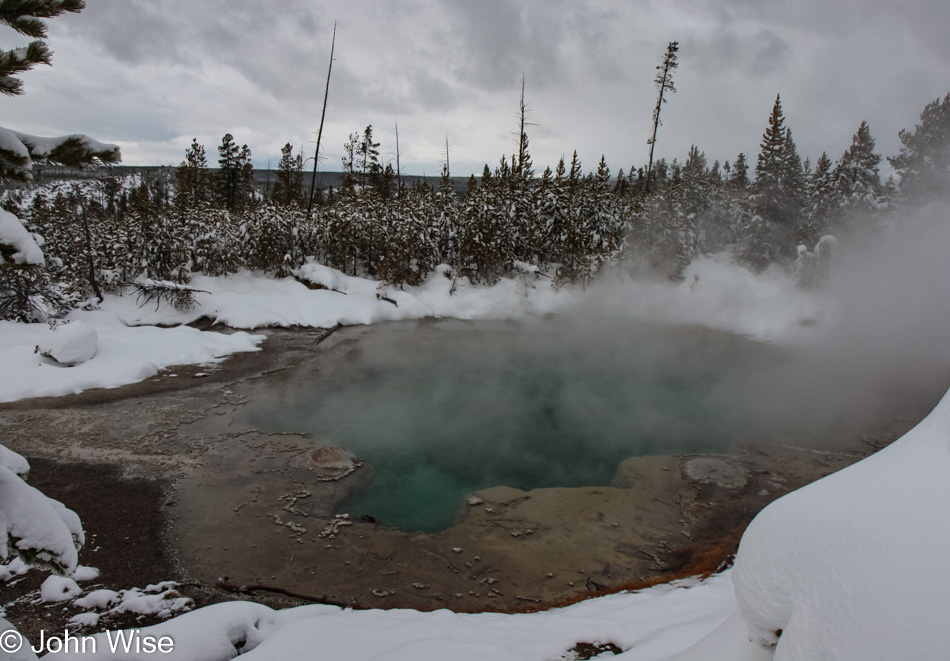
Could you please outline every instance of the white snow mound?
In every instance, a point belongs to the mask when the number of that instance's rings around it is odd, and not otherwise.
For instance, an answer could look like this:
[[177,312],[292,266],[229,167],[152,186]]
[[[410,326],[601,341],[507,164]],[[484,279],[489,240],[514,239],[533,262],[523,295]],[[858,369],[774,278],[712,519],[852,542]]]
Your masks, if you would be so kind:
[[6,467],[14,473],[21,476],[26,474],[30,471],[30,466],[28,462],[24,457],[0,444],[0,466]]
[[864,460],[772,503],[755,518],[742,538],[733,574],[739,608],[754,640],[765,646],[775,645],[775,661],[808,661],[821,658],[875,660],[947,658],[950,642],[947,620],[950,576],[945,567],[947,550],[950,546],[950,516],[946,513],[950,495],[950,393],[923,422],[890,446]]
[[76,569],[78,562],[78,549],[84,544],[85,538],[79,517],[61,503],[46,496],[35,488],[27,484],[16,474],[4,466],[0,466],[0,560],[6,560],[16,553],[34,556],[37,563],[48,564],[70,572]]
[[41,586],[40,593],[42,601],[55,603],[69,600],[81,594],[82,590],[74,580],[70,578],[56,575],[49,575]]
[[56,327],[48,339],[37,345],[37,352],[46,357],[64,366],[72,366],[80,364],[92,359],[97,354],[98,334],[94,328],[81,321],[74,321],[69,323]]

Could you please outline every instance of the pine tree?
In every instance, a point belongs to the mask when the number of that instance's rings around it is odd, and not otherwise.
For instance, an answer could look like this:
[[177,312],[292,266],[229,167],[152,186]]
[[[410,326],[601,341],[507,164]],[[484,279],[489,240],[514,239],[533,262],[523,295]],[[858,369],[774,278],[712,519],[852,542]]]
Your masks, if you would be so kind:
[[950,189],[950,93],[942,99],[937,99],[926,105],[920,116],[920,122],[913,131],[901,130],[899,134],[902,145],[899,155],[888,159],[899,180],[898,187],[902,203],[911,207],[922,205]]
[[801,161],[789,129],[785,128],[780,96],[777,96],[761,146],[756,168],[756,176],[752,200],[754,216],[758,217],[753,230],[744,239],[755,243],[755,247],[746,245],[748,255],[756,255],[752,260],[757,264],[756,269],[765,268],[761,264],[789,257],[793,254],[798,220],[804,201],[804,178]]
[[666,92],[672,93],[676,91],[672,77],[673,73],[678,66],[677,58],[678,48],[678,42],[670,42],[661,64],[656,67],[658,72],[655,81],[658,91],[657,103],[653,113],[653,131],[652,136],[648,142],[650,146],[649,162],[647,171],[646,192],[650,192],[652,187],[653,159],[657,133],[660,123],[660,115],[663,103],[667,101],[664,97]]
[[185,153],[185,160],[181,162],[175,173],[177,185],[176,201],[179,206],[197,209],[206,207],[211,201],[212,194],[210,177],[205,149],[203,145],[198,144],[196,137]]
[[[36,259],[24,260],[17,257],[19,249],[10,242],[9,233],[22,234],[21,221],[5,210],[0,217],[0,223],[5,223],[4,241],[0,241],[0,319],[41,320],[64,312],[69,302],[60,289],[51,279],[52,271],[47,264],[38,245]],[[27,181],[31,179],[33,164],[49,164],[83,168],[121,161],[118,146],[100,143],[80,134],[44,139],[0,127],[0,181]],[[0,93],[13,96],[23,93],[22,82],[16,78],[38,64],[50,64],[51,53],[45,41],[47,26],[43,19],[53,18],[65,12],[77,13],[86,7],[82,0],[17,0],[0,3],[0,23],[20,34],[33,39],[26,47],[0,51]],[[28,234],[29,242],[42,244],[41,236]]]
[[880,180],[879,165],[882,157],[874,152],[875,142],[866,123],[863,120],[858,130],[853,137],[851,146],[845,151],[833,173],[833,177],[839,202],[839,207],[836,222],[839,231],[856,229],[859,224],[866,225],[880,216],[886,206],[883,195],[883,187]]
[[254,172],[252,160],[252,154],[250,149],[246,144],[241,147],[238,158],[238,164],[239,168],[238,179],[236,207],[239,209],[245,209],[254,199]]
[[[118,163],[121,159],[119,149],[116,145],[102,144],[83,135],[72,135],[55,138],[40,138],[0,127],[0,180],[25,181],[32,180],[32,164],[60,165],[77,168],[95,167],[104,164]],[[0,4],[0,23],[33,40],[24,47],[0,51],[0,93],[12,96],[23,94],[23,84],[17,77],[39,64],[50,65],[52,53],[44,40],[47,34],[46,19],[54,18],[65,12],[78,13],[85,8],[84,0],[8,0]]]
[[821,236],[828,233],[833,215],[837,209],[838,201],[832,163],[824,151],[815,164],[815,168],[808,178],[806,193],[807,200],[798,233],[797,240],[800,245],[811,246],[815,245]]
[[289,142],[281,149],[282,157],[278,164],[276,178],[271,198],[272,202],[281,206],[288,206],[299,203],[301,199],[303,179],[302,166],[302,156],[293,156],[293,147]]
[[355,133],[351,133],[347,141],[344,145],[344,154],[342,158],[342,169],[341,188],[351,188],[356,185],[357,181],[356,177],[357,167],[357,156],[360,143],[359,135]]
[[373,141],[373,136],[372,125],[368,125],[364,130],[363,135],[359,143],[357,154],[356,154],[360,170],[360,183],[364,188],[368,185],[375,185],[381,172],[381,168],[378,160],[380,143]]
[[0,51],[0,92],[9,96],[23,94],[22,82],[15,77],[28,71],[38,64],[51,64],[51,52],[44,40],[47,35],[47,26],[44,20],[58,16],[64,12],[80,13],[85,7],[85,2],[81,0],[18,0],[14,2],[5,2],[0,9],[0,23],[8,26],[20,34],[34,39],[27,47],[13,50]]
[[219,160],[219,166],[217,192],[217,203],[228,210],[233,210],[237,202],[241,172],[240,157],[240,151],[231,133],[226,133],[222,139],[222,143],[218,146]]

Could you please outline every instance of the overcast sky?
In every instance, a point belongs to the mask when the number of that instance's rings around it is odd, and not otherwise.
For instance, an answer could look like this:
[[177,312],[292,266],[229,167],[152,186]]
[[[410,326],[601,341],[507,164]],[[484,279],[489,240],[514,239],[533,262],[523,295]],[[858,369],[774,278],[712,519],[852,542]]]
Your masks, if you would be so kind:
[[[339,23],[320,169],[338,170],[346,136],[372,124],[385,161],[395,157],[394,125],[398,121],[404,173],[438,175],[448,135],[453,176],[465,176],[515,150],[520,81],[525,75],[531,151],[537,171],[576,149],[586,170],[592,170],[603,153],[612,170],[645,164],[656,90],[652,80],[669,40],[680,42],[677,91],[664,106],[656,156],[683,159],[694,143],[712,160],[731,161],[741,151],[754,160],[776,93],[780,93],[787,120],[802,156],[839,158],[862,120],[868,120],[880,153],[893,156],[899,149],[898,130],[912,128],[925,104],[950,92],[950,3],[946,0],[794,0],[780,3],[755,0],[352,0],[248,2],[241,0],[87,0],[87,10],[51,19],[49,37],[54,63],[23,75],[26,95],[0,98],[2,125],[39,136],[78,132],[120,145],[126,165],[178,164],[193,136],[205,145],[212,162],[224,132],[252,148],[256,167],[275,166],[286,141],[312,157],[325,85],[333,22]],[[23,45],[27,40],[3,28],[0,43],[5,48]]]

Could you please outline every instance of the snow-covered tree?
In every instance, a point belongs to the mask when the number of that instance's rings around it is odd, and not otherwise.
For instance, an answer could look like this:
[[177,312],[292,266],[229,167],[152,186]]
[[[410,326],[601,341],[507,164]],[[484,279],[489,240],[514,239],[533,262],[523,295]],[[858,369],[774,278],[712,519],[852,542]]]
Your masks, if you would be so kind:
[[925,203],[939,195],[945,195],[950,186],[950,93],[942,99],[937,99],[926,105],[920,116],[920,122],[913,131],[902,130],[899,134],[902,145],[899,155],[888,159],[898,177],[901,202],[913,206]]
[[18,556],[25,564],[48,569],[67,576],[78,567],[78,552],[85,543],[85,536],[79,517],[56,500],[49,498],[23,480],[30,467],[28,462],[20,455],[0,445],[0,561],[5,563]]
[[816,162],[813,172],[809,175],[806,190],[806,203],[804,212],[799,226],[797,239],[800,244],[813,245],[818,241],[819,237],[827,233],[831,220],[838,207],[838,201],[836,183],[831,161],[824,151]]
[[[44,268],[45,262],[40,246],[44,241],[37,235],[30,240],[29,258],[23,251],[26,230],[15,216],[5,211],[0,221],[0,318],[11,318],[23,321],[39,320],[61,311],[64,298]],[[32,179],[33,165],[38,164],[85,168],[121,161],[117,145],[104,144],[82,135],[69,135],[52,138],[44,138],[0,127],[0,182],[7,180],[24,181]],[[58,16],[64,12],[79,12],[86,6],[82,0],[8,0],[0,4],[0,23],[23,35],[35,39],[26,46],[11,50],[0,50],[0,92],[9,95],[22,95],[23,87],[17,76],[40,64],[49,64],[51,54],[45,41],[47,27],[44,20]]]
[[[0,127],[0,181],[7,180],[23,181],[32,179],[33,164],[56,165],[79,168],[96,166],[106,163],[117,163],[120,159],[119,148],[115,145],[101,143],[82,135],[71,135],[49,138],[39,137]],[[65,12],[79,13],[86,6],[82,0],[8,0],[0,4],[0,23],[33,40],[23,47],[0,51],[0,93],[12,96],[22,94],[24,90],[18,76],[39,64],[51,64],[51,53],[46,43],[47,25],[44,19],[54,18]]]
[[197,143],[196,137],[190,146],[186,149],[185,160],[180,163],[175,173],[177,184],[176,204],[181,208],[191,208],[195,209],[204,208],[211,204],[212,196],[212,182],[209,173],[205,147]]
[[881,215],[886,205],[879,173],[880,155],[874,153],[875,143],[866,121],[863,121],[853,138],[851,146],[844,152],[833,174],[838,200],[836,231],[843,229],[854,230],[860,225],[868,225]]
[[795,233],[803,204],[805,183],[802,164],[790,131],[784,124],[785,120],[781,105],[781,97],[777,95],[761,145],[757,163],[752,202],[754,214],[761,219],[755,223],[755,231],[745,238],[756,246],[747,245],[747,254],[756,254],[754,261],[758,263],[768,254],[769,262],[791,256],[795,243]]

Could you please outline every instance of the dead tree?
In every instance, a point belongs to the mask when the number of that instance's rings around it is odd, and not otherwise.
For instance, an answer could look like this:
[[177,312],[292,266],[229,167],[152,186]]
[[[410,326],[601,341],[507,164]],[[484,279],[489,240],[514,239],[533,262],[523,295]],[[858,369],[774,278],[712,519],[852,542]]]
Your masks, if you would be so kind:
[[660,115],[662,104],[667,101],[664,97],[664,92],[674,93],[675,89],[672,75],[678,64],[677,60],[678,42],[670,42],[661,64],[656,67],[658,72],[655,81],[659,93],[657,103],[653,113],[653,130],[652,137],[648,142],[650,150],[646,184],[646,193],[650,192],[655,143],[658,127],[660,123]]
[[335,46],[336,23],[335,21],[334,26],[331,48],[330,58],[323,105],[320,123],[317,138],[312,177],[307,212],[307,218],[310,218],[314,201],[316,175],[319,161],[319,152],[326,111],[333,58]]

